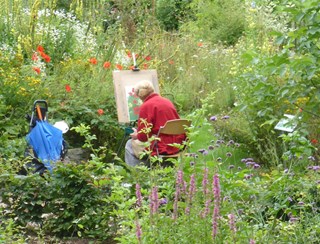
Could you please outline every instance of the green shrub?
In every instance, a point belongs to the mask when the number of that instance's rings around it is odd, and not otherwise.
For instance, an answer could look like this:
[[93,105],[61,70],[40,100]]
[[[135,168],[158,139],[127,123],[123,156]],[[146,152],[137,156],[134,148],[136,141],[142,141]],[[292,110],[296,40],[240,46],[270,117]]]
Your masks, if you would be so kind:
[[193,31],[194,35],[201,39],[206,40],[213,43],[221,43],[224,45],[234,45],[243,34],[246,25],[245,20],[245,6],[242,0],[229,0],[227,1],[219,0],[217,1],[192,1],[193,8],[196,13],[196,19],[186,24],[185,28]]

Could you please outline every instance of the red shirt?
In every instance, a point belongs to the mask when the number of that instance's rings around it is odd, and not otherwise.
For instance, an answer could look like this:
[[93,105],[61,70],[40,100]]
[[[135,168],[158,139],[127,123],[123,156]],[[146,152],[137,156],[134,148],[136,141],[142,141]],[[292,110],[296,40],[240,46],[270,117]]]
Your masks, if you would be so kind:
[[[170,100],[166,99],[155,93],[148,96],[140,107],[139,115],[137,139],[144,142],[146,141],[154,135],[157,135],[160,127],[164,125],[166,121],[180,118],[174,106]],[[169,146],[168,144],[177,143],[181,144],[186,137],[185,134],[179,135],[164,135],[160,134],[160,141],[157,142],[158,146],[159,154],[164,154],[169,155],[177,153],[180,150],[176,147]],[[151,148],[153,148],[151,155],[156,155],[156,148],[151,145]],[[151,128],[151,132],[146,133],[149,129],[147,128]],[[145,124],[148,123],[149,125]]]

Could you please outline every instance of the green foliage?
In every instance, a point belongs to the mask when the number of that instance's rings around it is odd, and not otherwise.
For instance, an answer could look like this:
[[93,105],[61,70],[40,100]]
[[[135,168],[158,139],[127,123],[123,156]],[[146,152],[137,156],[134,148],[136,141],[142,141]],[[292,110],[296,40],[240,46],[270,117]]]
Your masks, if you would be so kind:
[[[243,64],[247,64],[242,73],[240,81],[242,85],[238,86],[241,105],[240,111],[244,112],[249,121],[254,121],[251,128],[256,141],[254,144],[258,144],[261,149],[262,154],[265,161],[270,159],[271,153],[277,155],[274,165],[279,161],[286,149],[282,146],[282,141],[278,139],[279,134],[273,131],[274,126],[285,113],[296,115],[301,118],[299,121],[299,125],[296,130],[310,140],[317,132],[310,130],[311,126],[309,124],[318,119],[315,111],[318,110],[318,79],[317,74],[319,69],[316,52],[314,50],[314,46],[319,41],[313,34],[308,35],[306,31],[316,24],[318,20],[313,15],[318,7],[308,3],[299,5],[299,11],[296,11],[296,7],[289,5],[284,5],[282,10],[286,10],[288,14],[287,19],[289,27],[293,22],[295,27],[284,32],[277,32],[276,44],[281,44],[281,46],[271,47],[267,44],[263,52],[254,50],[248,51],[242,55]],[[303,45],[308,42],[311,45]]]
[[179,0],[180,1],[172,0],[168,1],[162,0],[158,0],[157,3],[156,10],[157,18],[160,22],[166,31],[178,30],[180,25],[185,22],[192,16],[192,12],[190,6],[190,5],[192,1],[188,0],[187,1]]
[[234,45],[241,36],[242,36],[245,29],[245,7],[243,1],[239,0],[233,0],[223,1],[218,0],[216,1],[193,1],[193,6],[192,10],[196,13],[196,20],[193,22],[187,23],[187,28],[191,28],[196,36],[201,39],[206,40],[213,43],[221,43],[224,45]]

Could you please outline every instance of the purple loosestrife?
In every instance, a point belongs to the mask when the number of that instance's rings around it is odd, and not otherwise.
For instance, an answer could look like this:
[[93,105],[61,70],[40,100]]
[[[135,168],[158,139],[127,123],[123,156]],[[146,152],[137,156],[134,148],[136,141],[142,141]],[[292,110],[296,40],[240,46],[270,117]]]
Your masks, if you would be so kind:
[[205,208],[201,215],[202,218],[205,218],[210,212],[210,208],[211,200],[209,199],[207,199],[205,203]]
[[204,171],[202,183],[202,187],[204,196],[205,199],[208,193],[209,193],[208,184],[208,168],[205,168]]
[[151,215],[153,215],[157,213],[159,205],[158,194],[158,187],[154,186],[152,189],[152,191],[150,195],[150,209]]
[[173,216],[172,216],[174,220],[176,220],[178,216],[178,203],[181,193],[181,189],[182,187],[185,188],[185,185],[183,179],[183,172],[182,170],[178,170],[176,180],[176,186],[175,197],[173,207]]
[[196,190],[195,183],[195,176],[193,173],[190,178],[189,190],[188,193],[189,201],[189,205],[186,209],[185,213],[188,214],[190,213],[190,209],[192,204],[193,198],[195,194]]
[[135,222],[136,226],[136,236],[138,240],[138,243],[143,243],[141,242],[141,238],[142,232],[141,227],[137,218]]
[[233,214],[229,214],[228,217],[229,221],[229,225],[230,229],[233,234],[236,234],[237,229],[236,231],[235,219],[235,215]]
[[212,234],[213,240],[216,236],[218,231],[218,220],[220,212],[220,197],[221,199],[220,192],[220,188],[219,175],[216,173],[213,177],[213,186],[214,204],[214,208],[212,220]]
[[136,204],[139,208],[140,207],[142,206],[142,202],[141,189],[139,184],[137,182],[136,187],[136,197],[137,199]]

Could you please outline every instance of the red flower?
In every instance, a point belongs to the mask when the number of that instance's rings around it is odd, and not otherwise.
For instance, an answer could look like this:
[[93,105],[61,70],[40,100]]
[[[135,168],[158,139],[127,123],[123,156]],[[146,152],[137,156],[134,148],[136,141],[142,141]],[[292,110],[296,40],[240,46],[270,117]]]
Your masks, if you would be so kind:
[[37,61],[38,59],[37,53],[33,53],[32,58],[33,61]]
[[201,43],[200,41],[197,45],[198,47],[202,47],[203,45],[202,41]]
[[148,64],[146,63],[144,63],[143,66],[144,69],[148,69]]
[[71,92],[71,88],[70,85],[66,84],[68,85],[65,85],[65,88],[66,92]]
[[89,61],[91,64],[96,65],[98,62],[96,58],[90,58]]
[[41,71],[39,67],[33,67],[32,69],[38,74],[40,74]]
[[39,45],[37,48],[37,50],[39,53],[44,52],[44,50],[43,46]]
[[173,65],[174,63],[174,61],[172,60],[167,61],[169,62],[169,64]]
[[103,109],[98,109],[97,112],[100,116],[104,114],[104,113]]
[[132,58],[132,55],[130,51],[127,51],[127,56],[130,58]]
[[116,64],[116,68],[119,70],[122,70],[123,69],[122,65],[118,64]]
[[43,55],[42,56],[45,62],[49,63],[51,59],[50,56],[49,56],[45,54]]
[[133,100],[133,104],[137,104],[139,102],[137,100]]
[[312,144],[316,145],[318,142],[318,140],[316,139],[312,139],[311,142]]
[[104,61],[103,68],[108,69],[111,67],[111,63],[108,61],[106,61],[105,63]]
[[145,57],[146,62],[147,61],[150,61],[151,59],[151,55],[150,57],[149,55]]

